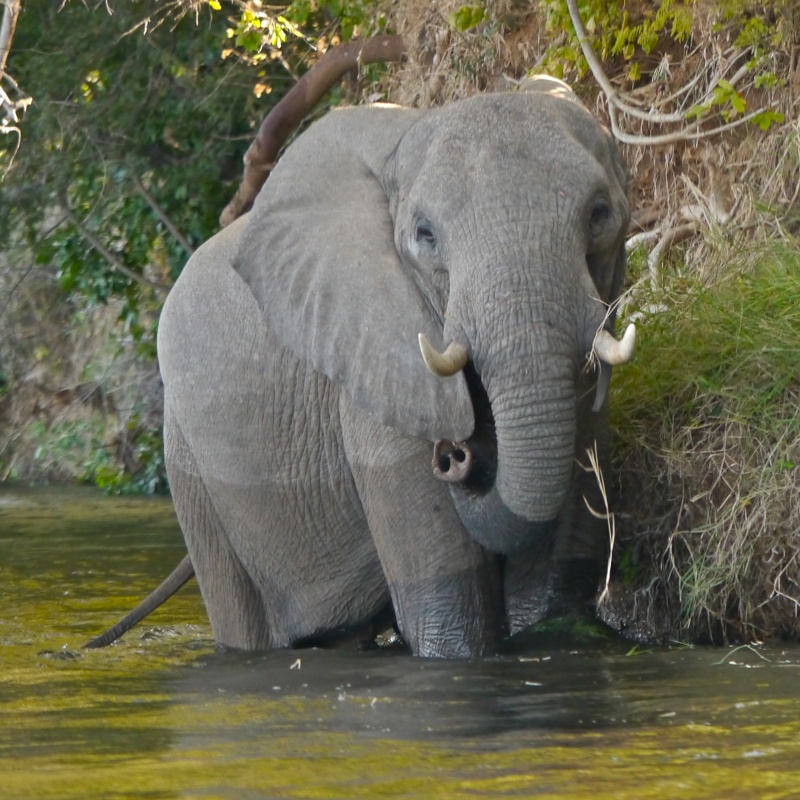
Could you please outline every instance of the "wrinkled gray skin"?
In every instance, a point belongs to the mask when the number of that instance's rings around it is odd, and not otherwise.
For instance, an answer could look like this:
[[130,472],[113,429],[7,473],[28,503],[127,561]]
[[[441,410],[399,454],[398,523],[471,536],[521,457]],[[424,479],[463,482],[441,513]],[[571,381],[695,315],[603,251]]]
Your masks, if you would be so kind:
[[[288,646],[351,630],[377,617],[391,602],[401,634],[416,655],[467,657],[495,652],[502,637],[538,620],[546,611],[592,600],[608,533],[586,510],[582,496],[601,509],[594,478],[577,465],[595,440],[604,459],[607,410],[592,411],[596,373],[584,364],[598,328],[614,329],[607,305],[620,293],[624,270],[623,236],[629,222],[624,171],[609,135],[565,89],[549,82],[550,90],[484,95],[429,112],[384,106],[336,110],[315,124],[288,149],[249,213],[206,243],[190,261],[166,302],[159,331],[159,356],[166,392],[165,427],[167,465],[174,501],[216,639],[223,645],[249,650]],[[416,343],[420,331],[439,349],[457,340],[472,359],[464,371],[447,379],[427,371]],[[461,482],[441,481],[441,441],[463,443],[475,462]]]

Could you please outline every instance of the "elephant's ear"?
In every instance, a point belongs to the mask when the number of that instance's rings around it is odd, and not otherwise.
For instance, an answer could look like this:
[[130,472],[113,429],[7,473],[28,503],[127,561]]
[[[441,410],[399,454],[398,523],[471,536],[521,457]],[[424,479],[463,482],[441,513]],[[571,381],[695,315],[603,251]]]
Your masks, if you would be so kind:
[[401,137],[425,112],[383,106],[336,110],[315,124],[288,149],[257,198],[234,260],[234,267],[246,281],[265,314],[268,325],[283,346],[349,392],[355,403],[385,424],[422,438],[465,440],[474,428],[472,404],[462,373],[446,380],[429,373],[419,352],[418,333],[424,333],[436,347],[443,348],[443,322],[396,253],[389,201],[382,175]]
[[606,254],[598,253],[588,258],[591,273],[602,299],[611,309],[610,317],[613,324],[616,317],[616,303],[623,290],[626,271],[626,237],[630,222],[630,211],[627,198],[628,190],[628,174],[622,161],[617,145],[610,132],[598,125],[603,132],[603,139],[597,155],[607,174],[610,200],[615,210],[615,217],[618,221],[619,227],[615,241]]

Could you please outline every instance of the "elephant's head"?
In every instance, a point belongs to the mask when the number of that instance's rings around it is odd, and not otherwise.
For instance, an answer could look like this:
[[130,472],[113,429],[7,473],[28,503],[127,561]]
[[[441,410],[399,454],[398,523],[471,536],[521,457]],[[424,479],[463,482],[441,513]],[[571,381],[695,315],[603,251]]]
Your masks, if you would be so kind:
[[[624,172],[611,137],[560,83],[546,83],[536,91],[483,95],[428,112],[378,105],[335,111],[313,126],[290,147],[256,201],[234,263],[264,309],[268,323],[284,346],[347,390],[357,404],[388,425],[435,443],[433,473],[448,481],[463,522],[478,541],[494,551],[510,552],[549,530],[565,499],[574,463],[579,376],[592,349],[606,365],[626,359],[630,342],[613,340],[614,315],[608,309],[621,290],[624,274],[624,234],[629,221]],[[601,365],[601,386],[609,371]]]

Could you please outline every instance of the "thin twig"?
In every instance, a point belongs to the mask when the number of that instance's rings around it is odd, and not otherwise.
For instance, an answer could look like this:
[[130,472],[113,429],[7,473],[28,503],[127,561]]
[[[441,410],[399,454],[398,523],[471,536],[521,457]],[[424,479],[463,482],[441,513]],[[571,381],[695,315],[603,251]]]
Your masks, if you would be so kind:
[[17,140],[13,152],[8,160],[8,164],[0,177],[0,183],[4,180],[11,168],[21,145],[21,132],[19,128],[15,126],[0,125],[0,133],[5,135],[15,133],[17,137]]
[[763,661],[771,663],[771,659],[765,656],[757,650],[755,648],[752,644],[743,644],[735,647],[724,656],[723,658],[716,662],[712,662],[713,666],[725,665],[732,656],[741,650],[747,650],[755,654]]
[[147,203],[157,217],[188,254],[190,256],[194,253],[194,249],[185,237],[163,210],[155,199],[145,187],[138,176],[133,172],[132,179],[136,190]]
[[61,207],[66,219],[70,221],[87,241],[108,263],[114,269],[131,279],[141,284],[149,286],[165,296],[168,291],[168,287],[153,281],[134,271],[121,262],[114,254],[109,251],[95,235],[74,213],[62,198]]

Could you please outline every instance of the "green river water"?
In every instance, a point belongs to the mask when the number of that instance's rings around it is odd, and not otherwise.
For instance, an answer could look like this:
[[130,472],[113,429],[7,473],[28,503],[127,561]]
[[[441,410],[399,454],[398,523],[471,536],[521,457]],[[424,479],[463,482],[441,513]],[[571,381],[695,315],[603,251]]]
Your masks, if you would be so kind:
[[121,617],[166,574],[185,552],[169,500],[107,498],[90,491],[0,489],[0,799],[234,798],[244,800],[268,798],[631,798],[800,798],[800,647],[787,645],[731,650],[677,647],[631,652],[631,644],[612,639],[581,646],[542,638],[500,658],[471,662],[432,662],[396,652],[281,651],[255,656],[216,652],[196,585],[192,583],[119,644],[101,651],[81,651],[80,644]]

